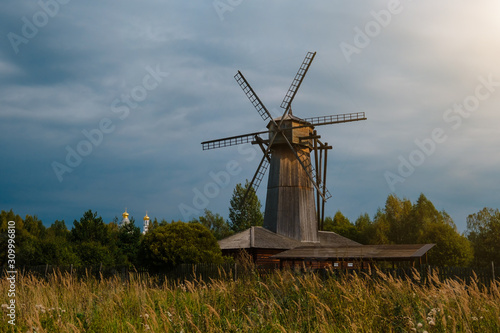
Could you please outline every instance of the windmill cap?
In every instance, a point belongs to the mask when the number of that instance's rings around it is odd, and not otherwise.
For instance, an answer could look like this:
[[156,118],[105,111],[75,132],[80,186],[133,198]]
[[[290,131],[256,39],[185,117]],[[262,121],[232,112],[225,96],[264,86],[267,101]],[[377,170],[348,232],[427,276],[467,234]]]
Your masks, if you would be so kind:
[[[290,120],[301,123],[306,124],[310,124],[309,122],[305,120],[300,118],[293,115],[287,114],[283,119],[282,115],[281,117],[273,118],[273,119],[276,123],[282,120],[282,119],[286,121],[286,120]],[[273,122],[271,121],[268,125],[267,127],[269,127],[271,126]],[[311,125],[312,127],[312,124]]]

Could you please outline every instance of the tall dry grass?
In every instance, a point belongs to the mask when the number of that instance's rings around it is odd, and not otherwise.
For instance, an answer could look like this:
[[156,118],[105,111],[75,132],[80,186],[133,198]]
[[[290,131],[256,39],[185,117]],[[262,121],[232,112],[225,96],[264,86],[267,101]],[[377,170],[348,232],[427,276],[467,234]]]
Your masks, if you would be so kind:
[[[90,276],[79,280],[68,275],[56,274],[50,276],[47,280],[28,275],[18,277],[16,298],[17,306],[16,327],[9,326],[5,313],[0,324],[0,332],[427,332],[500,332],[500,286],[498,282],[487,287],[450,280],[440,282],[435,275],[425,284],[398,279],[379,273],[378,278],[353,275],[342,278],[323,279],[318,275],[311,273],[296,274],[290,271],[280,271],[264,276],[252,272],[237,280],[199,281],[159,285],[155,279],[137,279],[132,274],[128,283],[116,278],[98,280]],[[0,283],[0,299],[2,304],[7,303],[8,282],[3,278]],[[421,279],[416,272],[413,281]]]

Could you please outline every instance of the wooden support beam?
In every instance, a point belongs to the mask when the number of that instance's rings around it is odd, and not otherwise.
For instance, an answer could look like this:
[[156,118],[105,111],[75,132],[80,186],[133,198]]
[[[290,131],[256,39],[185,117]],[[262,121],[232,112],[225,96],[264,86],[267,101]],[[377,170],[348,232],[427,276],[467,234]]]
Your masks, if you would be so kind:
[[[318,201],[317,211],[318,215],[318,230],[322,231],[323,229],[323,213],[322,206],[320,206],[320,202]],[[323,172],[323,151],[319,149],[319,158],[317,172],[318,177],[321,177]],[[318,200],[320,196],[318,193]],[[319,141],[318,139],[318,143],[320,143]]]
[[251,144],[260,144],[258,145],[264,144],[269,145],[269,140],[265,140],[260,138],[261,137],[256,137],[256,140],[255,141],[251,141]]
[[265,156],[269,163],[271,162],[271,159],[268,153],[267,152],[267,147],[263,147],[265,143],[268,147],[269,145],[269,140],[264,140],[258,136],[255,137],[256,140],[251,142],[253,143],[251,144],[258,144]]
[[[326,185],[327,165],[327,158],[328,148],[325,148],[324,151],[324,162],[323,173],[324,171],[323,178],[323,193],[326,193]],[[321,216],[321,226],[323,229],[325,210],[325,205],[326,201],[324,200],[322,201]],[[328,144],[326,143],[322,146],[327,147],[328,147]]]
[[[317,184],[318,189],[321,184],[321,175],[319,163],[318,150],[318,140],[320,136],[318,136],[316,131],[314,130],[311,136],[310,136],[313,140],[314,157],[315,161],[315,169],[317,170],[316,174],[316,178],[315,180]],[[320,201],[320,194],[318,190],[316,190],[316,212],[317,224],[318,230],[321,230],[321,222]]]
[[317,132],[315,130],[312,135],[301,137],[300,136],[299,141],[311,140],[315,140],[321,138],[321,136],[319,135],[314,134],[315,133]]

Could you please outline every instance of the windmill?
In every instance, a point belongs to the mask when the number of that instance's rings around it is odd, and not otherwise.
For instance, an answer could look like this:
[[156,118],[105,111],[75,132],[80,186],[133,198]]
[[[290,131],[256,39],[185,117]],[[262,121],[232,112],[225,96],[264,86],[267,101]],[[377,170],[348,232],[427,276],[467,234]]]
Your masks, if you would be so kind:
[[[366,120],[364,112],[351,113],[301,119],[293,115],[291,105],[294,98],[317,52],[308,52],[292,82],[280,106],[285,111],[281,117],[273,118],[240,71],[234,77],[248,98],[264,121],[270,120],[267,125],[268,130],[202,142],[203,150],[219,148],[248,143],[258,144],[263,152],[263,156],[244,196],[243,202],[251,190],[256,191],[269,168],[269,174],[264,219],[264,228],[281,235],[285,236],[304,242],[318,242],[318,229],[322,230],[325,202],[332,196],[325,186],[327,162],[327,151],[333,147],[320,141],[320,137],[315,130],[315,126]],[[312,164],[311,152],[314,157],[314,168]]]

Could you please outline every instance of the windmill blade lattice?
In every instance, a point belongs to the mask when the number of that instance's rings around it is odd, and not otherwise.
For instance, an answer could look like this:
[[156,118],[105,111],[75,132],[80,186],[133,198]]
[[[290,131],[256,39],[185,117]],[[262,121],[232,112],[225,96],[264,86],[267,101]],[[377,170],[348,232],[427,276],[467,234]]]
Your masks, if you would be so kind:
[[267,134],[269,131],[264,131],[262,132],[258,132],[241,135],[213,140],[202,142],[202,146],[203,150],[207,150],[231,146],[248,143],[252,143],[256,136],[263,134]]
[[256,193],[268,169],[270,164],[267,158],[267,154],[264,154],[255,173],[244,194],[243,198],[240,203],[239,208],[241,210],[245,203],[248,196],[252,190]]
[[288,110],[297,92],[297,91],[301,84],[310,66],[310,65],[316,54],[316,52],[308,52],[305,58],[293,80],[291,85],[284,98],[280,106],[282,109]]
[[358,112],[356,113],[341,114],[318,117],[304,118],[304,120],[314,126],[325,125],[330,124],[350,122],[355,121],[366,120],[365,113],[363,112]]
[[[252,187],[256,193],[268,169],[270,164],[266,157],[266,155],[264,155],[251,181],[247,190],[247,193]],[[245,199],[248,193],[247,194],[246,192],[244,197]]]
[[241,72],[239,71],[234,77],[252,104],[258,112],[263,119],[263,120],[272,119],[271,115],[260,100]]

